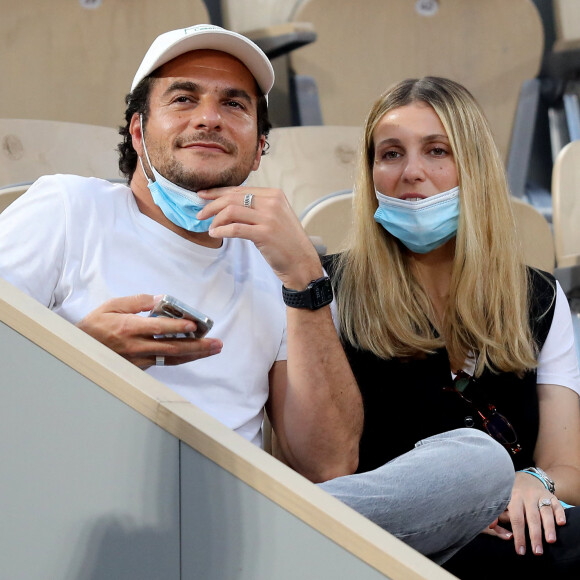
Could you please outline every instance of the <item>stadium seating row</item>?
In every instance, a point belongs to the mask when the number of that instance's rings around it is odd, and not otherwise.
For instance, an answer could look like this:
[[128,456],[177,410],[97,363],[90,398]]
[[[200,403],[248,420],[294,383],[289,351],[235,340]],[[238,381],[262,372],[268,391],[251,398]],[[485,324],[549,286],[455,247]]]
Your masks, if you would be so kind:
[[[251,175],[247,185],[258,187],[278,187],[284,190],[309,235],[320,238],[328,253],[340,251],[349,232],[353,179],[360,138],[360,128],[347,126],[278,127],[271,131],[269,152],[262,160],[259,170]],[[54,121],[0,119],[0,135],[2,161],[0,165],[0,210],[4,209],[37,178],[44,174],[57,173],[72,173],[121,181],[118,170],[116,146],[121,138],[113,128]],[[580,216],[576,192],[580,190],[580,142],[574,142],[564,147],[554,167],[553,208],[553,237],[549,223],[536,209],[518,198],[513,199],[514,212],[521,226],[522,240],[529,262],[551,272],[556,264],[561,267],[580,265],[580,231],[574,225]]]

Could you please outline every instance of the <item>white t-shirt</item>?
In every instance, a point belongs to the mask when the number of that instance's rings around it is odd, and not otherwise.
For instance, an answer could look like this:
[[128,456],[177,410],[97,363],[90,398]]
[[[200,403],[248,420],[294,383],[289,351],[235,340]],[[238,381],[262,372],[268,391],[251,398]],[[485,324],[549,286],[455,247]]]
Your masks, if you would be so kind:
[[109,298],[141,294],[170,294],[212,318],[214,325],[208,336],[220,338],[224,345],[220,354],[179,366],[149,368],[147,372],[249,440],[260,446],[263,408],[268,396],[268,373],[276,360],[286,360],[286,316],[281,294],[281,284],[252,242],[236,239],[225,239],[221,248],[213,249],[191,243],[140,212],[129,187],[98,179],[66,175],[42,177],[22,196],[0,215],[0,276],[74,324]]
[[557,282],[557,289],[555,309],[551,327],[538,359],[537,384],[553,384],[568,387],[580,394],[580,375],[572,320],[568,301],[559,283]]

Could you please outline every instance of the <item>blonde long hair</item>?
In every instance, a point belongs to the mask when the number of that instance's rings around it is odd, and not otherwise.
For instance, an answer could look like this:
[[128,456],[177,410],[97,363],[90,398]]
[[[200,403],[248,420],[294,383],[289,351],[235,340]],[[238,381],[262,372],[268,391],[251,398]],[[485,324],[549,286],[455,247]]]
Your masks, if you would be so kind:
[[[537,350],[531,335],[528,313],[528,277],[517,238],[503,163],[484,115],[469,90],[451,80],[434,77],[405,80],[386,92],[376,101],[367,118],[355,189],[353,233],[348,248],[341,256],[337,265],[340,276],[337,298],[341,335],[351,345],[371,351],[381,358],[414,357],[445,346],[451,360],[464,360],[470,352],[478,354],[476,376],[487,367],[495,371],[520,372],[536,366]],[[372,218],[378,206],[373,180],[374,147],[373,133],[380,120],[388,111],[415,102],[423,102],[433,107],[445,128],[455,160],[460,190],[460,214],[448,301],[441,327],[434,331],[430,299],[411,271],[410,264],[399,242]]]

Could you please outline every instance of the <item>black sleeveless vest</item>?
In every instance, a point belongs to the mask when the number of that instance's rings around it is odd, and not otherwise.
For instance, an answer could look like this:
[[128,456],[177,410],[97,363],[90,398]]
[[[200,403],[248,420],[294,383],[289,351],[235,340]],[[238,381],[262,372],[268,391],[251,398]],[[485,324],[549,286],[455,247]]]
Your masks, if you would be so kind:
[[[360,445],[358,472],[365,472],[376,468],[412,449],[417,441],[448,430],[473,425],[483,430],[483,424],[473,405],[466,403],[454,390],[448,390],[452,385],[450,364],[444,347],[433,354],[419,359],[382,359],[367,351],[343,343],[345,351],[362,394],[365,414],[364,427]],[[511,457],[517,470],[534,464],[533,455],[539,425],[536,371],[529,371],[521,379],[512,373],[495,374],[487,369],[477,381],[477,400],[494,405],[499,413],[508,419],[516,432],[522,450]],[[549,331],[554,312],[556,287],[554,277],[529,269],[532,292],[530,318],[533,335],[541,350]],[[336,255],[323,258],[323,264],[332,279]]]

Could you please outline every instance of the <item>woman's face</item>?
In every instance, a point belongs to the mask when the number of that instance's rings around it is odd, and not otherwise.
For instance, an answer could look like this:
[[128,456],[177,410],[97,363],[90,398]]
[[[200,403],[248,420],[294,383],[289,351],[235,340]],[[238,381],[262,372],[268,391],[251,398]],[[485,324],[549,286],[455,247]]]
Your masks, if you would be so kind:
[[385,114],[380,120],[373,133],[374,151],[373,176],[375,187],[382,194],[400,199],[411,200],[421,199],[450,190],[458,185],[458,177],[454,159],[446,132],[435,110],[428,103],[416,102],[411,104],[393,109]]

